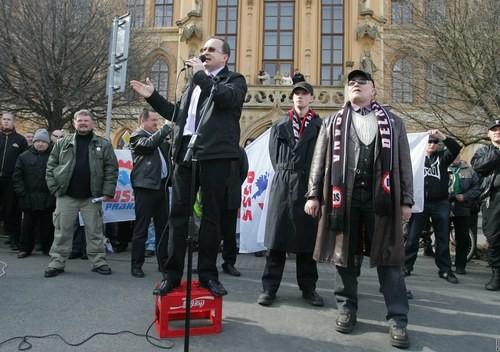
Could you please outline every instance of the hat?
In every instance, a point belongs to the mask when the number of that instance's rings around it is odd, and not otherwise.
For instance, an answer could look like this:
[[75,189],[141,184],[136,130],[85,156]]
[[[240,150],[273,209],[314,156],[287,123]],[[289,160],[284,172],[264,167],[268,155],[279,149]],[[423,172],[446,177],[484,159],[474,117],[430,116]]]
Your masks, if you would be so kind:
[[38,129],[35,133],[33,138],[33,142],[40,141],[50,144],[50,140],[48,131],[45,129]]
[[304,90],[311,95],[313,95],[313,87],[308,83],[304,81],[300,81],[293,85],[292,92],[293,93],[296,91],[294,90],[300,89]]
[[352,70],[348,75],[348,81],[350,81],[355,77],[362,77],[368,81],[370,81],[372,82],[374,87],[375,87],[375,84],[371,74],[361,70]]
[[496,120],[495,120],[490,124],[489,129],[490,130],[496,127],[500,126],[500,120],[498,119]]

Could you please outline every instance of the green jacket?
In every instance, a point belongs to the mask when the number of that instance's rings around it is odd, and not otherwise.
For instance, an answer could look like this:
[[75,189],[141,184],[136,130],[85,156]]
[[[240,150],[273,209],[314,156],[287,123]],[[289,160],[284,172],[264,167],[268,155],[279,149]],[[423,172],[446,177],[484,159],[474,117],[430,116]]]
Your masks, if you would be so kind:
[[[89,154],[90,176],[91,181],[90,188],[92,197],[96,197],[107,196],[114,197],[115,190],[118,174],[118,163],[112,145],[105,139],[94,134],[89,144]],[[56,196],[65,196],[72,176],[75,165],[75,134],[72,134],[60,140],[55,144],[49,157],[46,170],[46,180],[50,192]]]

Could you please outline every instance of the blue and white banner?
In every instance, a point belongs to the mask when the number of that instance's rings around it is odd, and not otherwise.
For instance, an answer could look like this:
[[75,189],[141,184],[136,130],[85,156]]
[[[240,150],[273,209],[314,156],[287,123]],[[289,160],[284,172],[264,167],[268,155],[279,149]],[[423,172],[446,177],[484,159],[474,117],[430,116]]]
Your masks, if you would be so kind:
[[113,200],[102,203],[103,211],[103,219],[104,223],[128,221],[135,220],[135,203],[133,191],[130,179],[130,174],[133,167],[133,162],[130,150],[124,149],[126,150],[115,150],[115,152],[119,166],[119,171],[115,193]]
[[[245,148],[248,157],[249,165],[249,171],[246,179],[242,186],[242,199],[241,203],[239,224],[240,232],[240,253],[249,253],[264,250],[265,223],[267,218],[268,192],[274,173],[269,155],[269,135],[270,130],[268,130],[258,138],[251,144]],[[412,162],[414,196],[415,204],[412,209],[413,212],[420,212],[423,210],[424,180],[423,172],[425,159],[425,153],[428,137],[428,133],[412,133],[407,135],[409,143]]]

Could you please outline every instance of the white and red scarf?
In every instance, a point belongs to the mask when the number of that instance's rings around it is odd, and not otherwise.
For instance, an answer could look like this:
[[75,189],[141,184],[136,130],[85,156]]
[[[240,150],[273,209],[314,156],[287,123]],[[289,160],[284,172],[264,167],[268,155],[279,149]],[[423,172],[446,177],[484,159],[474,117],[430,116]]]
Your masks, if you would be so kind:
[[311,120],[318,115],[311,109],[309,109],[305,116],[301,119],[295,109],[291,109],[288,112],[289,119],[292,121],[293,132],[296,143],[302,136],[306,127],[308,126]]

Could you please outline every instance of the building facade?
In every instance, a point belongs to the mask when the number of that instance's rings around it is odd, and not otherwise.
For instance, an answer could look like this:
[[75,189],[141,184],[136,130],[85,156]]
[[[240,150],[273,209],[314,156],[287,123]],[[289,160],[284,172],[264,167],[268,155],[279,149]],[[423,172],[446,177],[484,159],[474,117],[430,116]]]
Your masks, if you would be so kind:
[[[312,106],[322,117],[327,116],[344,104],[345,95],[344,88],[346,75],[351,70],[360,68],[372,73],[377,83],[377,99],[386,104],[391,104],[393,87],[396,97],[402,100],[408,98],[404,82],[392,87],[391,78],[392,71],[401,74],[406,69],[404,61],[397,61],[398,57],[384,46],[384,31],[390,30],[392,26],[404,24],[409,17],[403,1],[371,0],[217,0],[210,1],[194,0],[128,0],[128,7],[133,19],[134,35],[144,39],[148,46],[145,51],[146,75],[150,77],[161,94],[172,100],[179,95],[186,79],[182,74],[177,81],[177,74],[188,57],[197,55],[202,44],[211,35],[223,36],[231,46],[230,68],[244,74],[249,87],[241,119],[241,142],[259,135],[268,128],[288,110],[292,104],[289,86],[283,84],[280,77],[293,75],[295,70],[300,71],[315,88],[315,100]],[[257,77],[262,69],[272,78],[270,84],[262,84]],[[114,140],[116,145],[124,132],[124,128],[115,131]],[[142,79],[146,77],[130,77]]]

